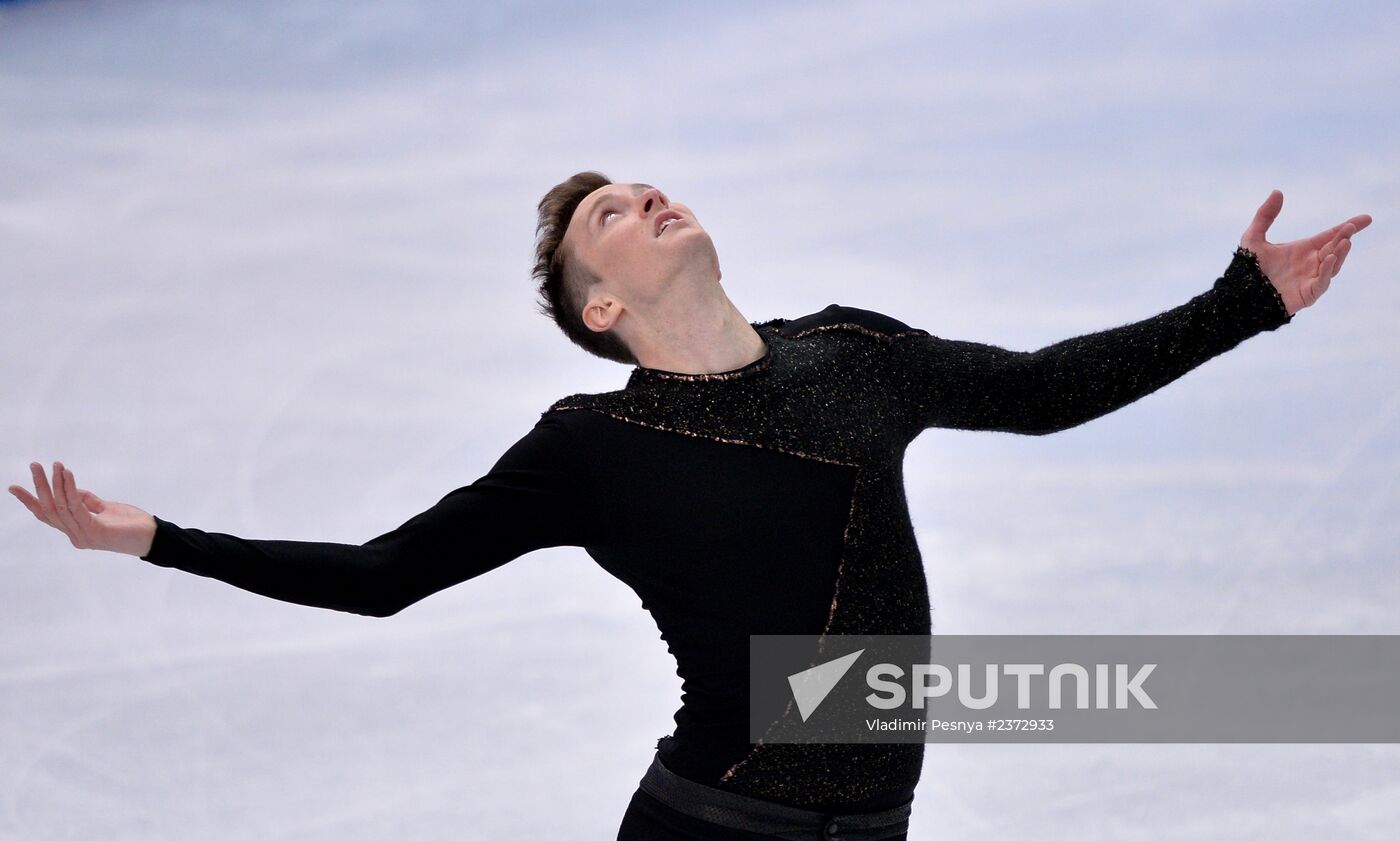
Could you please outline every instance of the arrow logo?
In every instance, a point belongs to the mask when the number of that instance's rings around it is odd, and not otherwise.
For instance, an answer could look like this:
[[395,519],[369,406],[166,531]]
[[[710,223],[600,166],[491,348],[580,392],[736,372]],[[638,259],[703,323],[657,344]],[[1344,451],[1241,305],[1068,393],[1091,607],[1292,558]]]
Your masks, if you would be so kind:
[[865,649],[864,648],[829,662],[788,676],[788,680],[801,715],[802,721],[805,722],[859,657]]

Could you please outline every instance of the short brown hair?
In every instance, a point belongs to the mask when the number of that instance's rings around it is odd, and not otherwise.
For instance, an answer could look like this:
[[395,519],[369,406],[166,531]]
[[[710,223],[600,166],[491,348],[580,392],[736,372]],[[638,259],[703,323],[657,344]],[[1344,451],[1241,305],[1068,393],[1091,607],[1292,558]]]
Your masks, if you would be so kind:
[[600,172],[586,171],[574,175],[550,189],[539,203],[535,253],[536,259],[532,275],[539,283],[538,311],[551,318],[572,341],[594,355],[629,365],[640,363],[614,331],[594,331],[583,323],[581,311],[591,287],[601,280],[563,247],[564,236],[574,212],[585,197],[596,189],[614,183]]

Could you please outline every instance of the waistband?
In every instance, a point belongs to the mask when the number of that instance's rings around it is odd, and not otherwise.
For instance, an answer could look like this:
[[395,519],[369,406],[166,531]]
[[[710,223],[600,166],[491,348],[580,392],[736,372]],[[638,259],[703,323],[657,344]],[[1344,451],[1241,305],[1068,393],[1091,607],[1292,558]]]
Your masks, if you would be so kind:
[[876,841],[897,837],[907,832],[913,800],[888,810],[872,813],[837,815],[802,809],[721,790],[679,776],[662,764],[658,752],[640,782],[642,790],[674,810],[698,819],[726,827],[764,834],[789,841]]

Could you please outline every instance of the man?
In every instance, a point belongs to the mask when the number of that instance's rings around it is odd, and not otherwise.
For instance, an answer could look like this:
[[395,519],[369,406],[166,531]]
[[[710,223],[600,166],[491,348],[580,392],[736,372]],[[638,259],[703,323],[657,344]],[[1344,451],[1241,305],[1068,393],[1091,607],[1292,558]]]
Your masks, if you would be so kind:
[[638,593],[676,658],[684,692],[673,735],[665,736],[622,821],[618,839],[903,838],[923,758],[923,744],[789,744],[748,741],[748,643],[750,634],[927,634],[930,628],[926,581],[903,490],[902,459],[907,444],[929,426],[1041,435],[1072,427],[1135,401],[1259,332],[1275,330],[1322,296],[1349,252],[1350,237],[1372,221],[1363,214],[1306,239],[1276,246],[1264,238],[1283,201],[1277,190],[1260,207],[1221,278],[1187,303],[1143,321],[1066,340],[1031,353],[938,337],[879,313],[835,304],[798,318],[749,323],[725,295],[714,245],[692,211],[647,184],[617,184],[588,171],[557,185],[540,201],[535,270],[545,311],[575,343],[592,353],[635,366],[623,390],[562,398],[480,478],[394,529],[361,545],[246,539],[184,527],[77,488],[72,472],[55,462],[52,489],[40,465],[31,465],[37,496],[10,486],[35,517],[65,532],[74,546],[123,552],[282,600],[381,617],[541,547],[576,545]]

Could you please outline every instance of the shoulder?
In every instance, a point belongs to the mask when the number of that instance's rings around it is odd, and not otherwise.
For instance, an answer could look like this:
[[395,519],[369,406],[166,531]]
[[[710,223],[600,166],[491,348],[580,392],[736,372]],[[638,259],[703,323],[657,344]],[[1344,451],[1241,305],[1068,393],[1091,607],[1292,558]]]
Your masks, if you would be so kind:
[[783,335],[793,338],[819,330],[841,329],[891,339],[899,335],[922,333],[893,317],[876,311],[833,303],[818,311],[790,320],[783,320],[778,329]]
[[597,424],[601,413],[619,409],[628,403],[628,395],[625,388],[613,391],[593,393],[576,393],[556,400],[541,415],[540,423],[570,430],[575,434],[585,434]]

